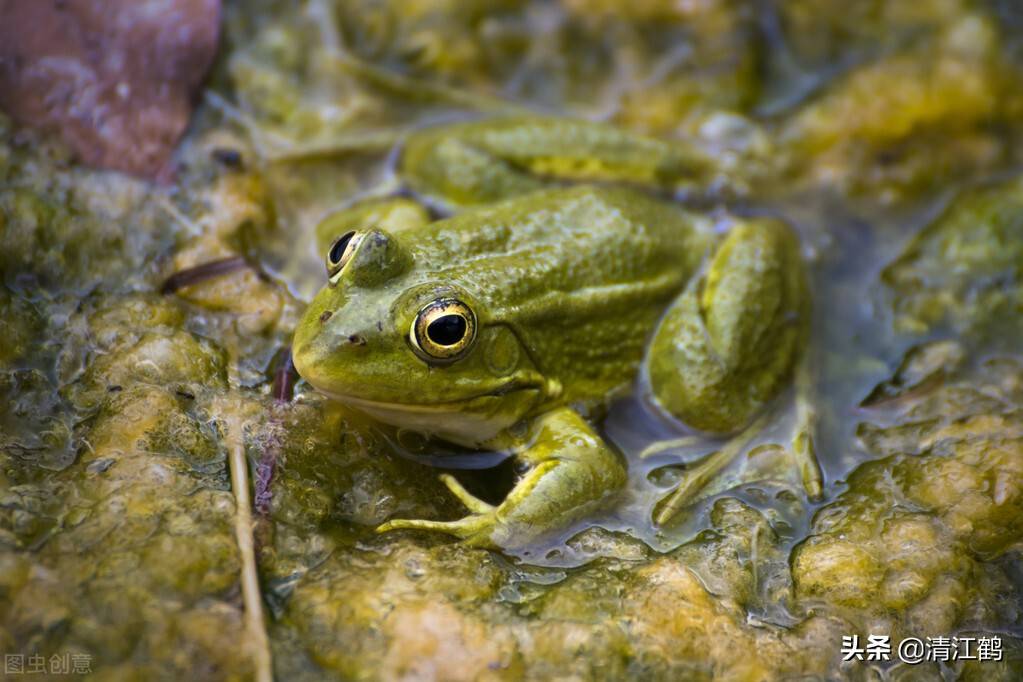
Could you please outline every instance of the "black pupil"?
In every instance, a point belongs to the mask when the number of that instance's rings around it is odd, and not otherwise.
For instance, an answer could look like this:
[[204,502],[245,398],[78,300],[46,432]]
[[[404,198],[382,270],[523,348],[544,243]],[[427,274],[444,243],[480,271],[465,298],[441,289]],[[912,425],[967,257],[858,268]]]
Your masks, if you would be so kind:
[[328,256],[331,263],[334,264],[340,263],[346,249],[354,234],[354,232],[349,232],[337,240],[331,248]]
[[440,317],[430,323],[427,328],[427,333],[430,340],[439,345],[444,346],[451,346],[461,341],[465,334],[467,329],[467,324],[465,318],[456,314],[448,314]]

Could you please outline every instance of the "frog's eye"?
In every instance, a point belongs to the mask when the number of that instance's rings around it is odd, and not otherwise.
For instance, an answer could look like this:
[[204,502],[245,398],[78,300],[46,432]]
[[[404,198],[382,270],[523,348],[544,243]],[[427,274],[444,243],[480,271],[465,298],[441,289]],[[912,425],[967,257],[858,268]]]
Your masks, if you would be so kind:
[[456,299],[440,299],[428,304],[419,311],[410,331],[410,340],[413,347],[421,357],[429,362],[451,362],[463,356],[471,346],[476,336],[476,318],[472,310],[464,303]]
[[333,280],[350,260],[363,236],[355,231],[351,231],[335,239],[327,252],[326,263],[329,278]]

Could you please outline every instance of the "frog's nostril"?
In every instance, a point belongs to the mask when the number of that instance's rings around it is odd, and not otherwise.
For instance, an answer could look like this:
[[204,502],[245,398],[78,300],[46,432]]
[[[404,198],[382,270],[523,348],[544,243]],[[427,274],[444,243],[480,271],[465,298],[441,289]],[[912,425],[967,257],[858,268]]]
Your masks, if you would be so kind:
[[361,346],[366,345],[366,339],[360,335],[356,334],[353,334],[348,337],[348,342],[354,345]]
[[329,310],[326,310],[320,315],[319,320],[321,324],[325,322],[330,319],[333,313]]

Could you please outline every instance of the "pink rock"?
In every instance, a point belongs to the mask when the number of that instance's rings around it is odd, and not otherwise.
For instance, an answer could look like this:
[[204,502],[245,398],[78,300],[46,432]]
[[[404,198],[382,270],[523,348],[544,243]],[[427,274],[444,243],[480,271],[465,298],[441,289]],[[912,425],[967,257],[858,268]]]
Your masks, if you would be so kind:
[[171,172],[170,156],[187,125],[203,80],[215,56],[219,36],[220,0],[0,0],[0,107],[21,124],[58,134],[86,164],[148,177],[168,178]]

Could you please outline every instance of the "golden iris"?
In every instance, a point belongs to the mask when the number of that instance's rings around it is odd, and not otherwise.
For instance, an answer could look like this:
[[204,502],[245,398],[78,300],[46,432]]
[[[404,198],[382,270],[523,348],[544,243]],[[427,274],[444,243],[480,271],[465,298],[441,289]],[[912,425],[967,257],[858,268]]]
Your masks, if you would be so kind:
[[410,331],[410,340],[413,347],[422,358],[431,362],[451,362],[463,356],[470,348],[476,338],[476,318],[472,310],[464,303],[456,299],[445,298],[434,301],[423,307],[417,315]]
[[334,240],[327,253],[326,264],[329,278],[334,282],[336,277],[350,260],[358,246],[362,238],[361,234],[354,231],[350,231]]

